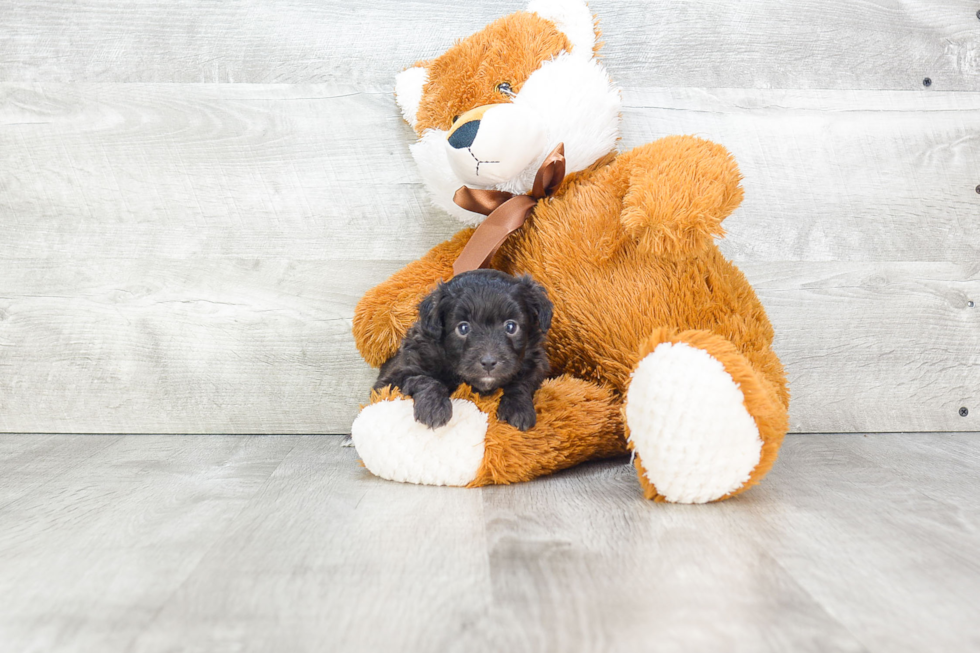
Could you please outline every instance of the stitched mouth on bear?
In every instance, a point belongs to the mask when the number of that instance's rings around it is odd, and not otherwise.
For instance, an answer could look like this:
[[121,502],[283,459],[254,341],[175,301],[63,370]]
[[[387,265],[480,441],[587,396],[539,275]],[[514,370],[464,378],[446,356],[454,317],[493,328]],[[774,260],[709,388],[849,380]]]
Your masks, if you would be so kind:
[[471,147],[468,147],[467,150],[476,162],[475,175],[479,177],[480,164],[498,164],[501,162],[498,160],[490,160],[486,161],[480,160],[478,156],[473,152]]

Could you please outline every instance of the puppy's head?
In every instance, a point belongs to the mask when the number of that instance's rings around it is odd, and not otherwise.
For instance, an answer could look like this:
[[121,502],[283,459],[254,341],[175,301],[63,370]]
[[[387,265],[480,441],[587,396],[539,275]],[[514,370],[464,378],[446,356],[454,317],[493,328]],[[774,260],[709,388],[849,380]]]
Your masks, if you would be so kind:
[[427,336],[440,342],[447,363],[461,379],[480,392],[490,392],[515,379],[521,371],[525,355],[531,348],[542,346],[545,334],[550,327],[553,308],[545,290],[528,276],[518,278],[493,270],[477,270],[458,275],[446,283],[442,283],[419,305],[420,325]]

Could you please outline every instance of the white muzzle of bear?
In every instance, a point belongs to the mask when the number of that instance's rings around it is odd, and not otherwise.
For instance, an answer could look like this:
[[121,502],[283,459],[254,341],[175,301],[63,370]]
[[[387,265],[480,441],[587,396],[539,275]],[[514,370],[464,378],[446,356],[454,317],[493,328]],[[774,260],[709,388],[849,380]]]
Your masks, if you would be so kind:
[[547,147],[547,130],[536,112],[518,104],[506,103],[478,107],[460,116],[447,135],[446,150],[452,171],[467,185],[487,187],[504,183],[516,178],[531,166],[539,163]]

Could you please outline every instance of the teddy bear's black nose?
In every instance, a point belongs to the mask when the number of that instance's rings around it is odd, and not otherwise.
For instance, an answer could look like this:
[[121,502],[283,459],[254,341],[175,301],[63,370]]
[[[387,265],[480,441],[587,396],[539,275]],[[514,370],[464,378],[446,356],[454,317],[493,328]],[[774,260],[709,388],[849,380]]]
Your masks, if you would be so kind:
[[480,126],[480,120],[473,120],[460,126],[449,136],[448,141],[451,146],[456,149],[463,149],[469,147],[475,139]]

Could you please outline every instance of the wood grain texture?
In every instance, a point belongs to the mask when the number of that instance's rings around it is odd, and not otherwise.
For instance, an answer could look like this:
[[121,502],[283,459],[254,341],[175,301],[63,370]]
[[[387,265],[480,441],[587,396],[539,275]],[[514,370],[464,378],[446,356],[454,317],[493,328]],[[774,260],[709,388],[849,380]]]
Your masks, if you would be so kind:
[[980,181],[980,93],[952,93],[817,91],[763,91],[676,89],[627,89],[624,93],[624,146],[630,147],[671,134],[694,134],[722,143],[733,153],[744,176],[745,202],[724,224],[729,233],[721,248],[735,261],[853,261],[857,262],[946,261],[971,264],[980,258],[980,197],[975,190]]
[[283,439],[205,438],[192,442],[178,438],[129,437],[118,441],[96,456],[6,506],[0,512],[0,597],[6,618],[0,628],[2,647],[11,651],[120,651],[154,619],[157,609],[185,582],[220,534],[225,531],[258,488],[262,486],[295,443]]
[[[718,505],[678,506],[646,502],[627,458],[589,465],[526,484],[470,490],[403,485],[378,479],[357,465],[356,451],[341,447],[341,438],[306,436],[124,436],[38,487],[27,476],[10,474],[20,452],[50,466],[60,457],[57,447],[34,448],[39,436],[0,436],[0,474],[21,497],[0,509],[0,640],[9,651],[81,652],[390,650],[395,651],[684,651],[851,651],[893,653],[971,650],[980,635],[975,615],[980,569],[971,553],[980,543],[980,434],[791,435],[773,472],[754,491]],[[68,451],[93,436],[54,436],[47,439]]]
[[[103,0],[18,0],[5,3],[0,13],[0,81],[35,82],[205,82],[390,84],[394,75],[408,64],[440,54],[456,39],[468,35],[498,17],[526,7],[524,0],[490,0],[462,5],[431,0],[396,2],[281,0],[274,2],[199,0],[110,3]],[[606,44],[602,54],[616,78],[625,85],[679,87],[918,89],[927,75],[934,81],[933,89],[980,91],[980,44],[974,0],[801,0],[790,3],[772,0],[733,3],[722,0],[672,0],[638,3],[592,0],[590,7],[599,15]]]
[[657,511],[637,500],[638,483],[633,468],[625,462],[589,466],[547,481],[548,487],[536,483],[483,490],[494,604],[457,650],[477,650],[538,651],[629,651],[652,650],[671,652],[739,650],[746,651],[865,651],[865,647],[783,569],[768,544],[753,536],[758,525],[744,521],[745,506],[711,506],[707,515],[692,506],[663,506]]
[[0,476],[0,509],[27,494],[31,493],[74,467],[84,464],[87,460],[118,441],[123,436],[109,435],[94,435],[89,437],[67,439],[51,435],[40,434],[36,435],[13,435],[0,437],[0,469],[4,470]]
[[[6,84],[0,85],[0,211],[5,229],[0,259],[44,257],[287,257],[291,259],[412,259],[452,233],[459,225],[431,206],[407,148],[414,136],[402,121],[390,93],[333,86]],[[980,194],[980,93],[847,92],[666,89],[626,89],[622,147],[632,147],[669,134],[693,133],[716,140],[734,152],[745,178],[746,202],[728,221],[724,252],[736,260],[969,261],[980,259]]]
[[7,271],[0,294],[0,431],[113,432],[241,433],[272,432],[345,432],[377,375],[358,357],[350,332],[354,302],[378,280],[377,263],[269,259],[99,259],[68,262],[49,260],[22,261]]
[[[943,478],[946,488],[970,486],[977,469],[955,462],[965,449],[976,456],[977,435],[930,434],[926,435],[894,434],[852,438],[853,445],[841,441],[840,436],[806,438],[806,447],[788,447],[775,469],[769,492],[756,495],[752,512],[761,522],[758,534],[786,571],[853,635],[873,649],[898,652],[974,649],[980,633],[962,621],[965,606],[975,606],[980,578],[980,565],[972,554],[980,545],[980,515],[976,495],[962,501],[956,491],[945,491],[925,479]],[[908,626],[920,622],[924,612],[941,617],[949,626],[938,630]],[[875,604],[875,612],[862,613],[853,606],[862,603]],[[933,451],[931,456],[920,455],[924,446]],[[830,480],[827,470],[839,470]]]
[[255,257],[283,256],[293,260],[414,258],[455,228],[452,219],[432,209],[408,152],[410,129],[402,123],[390,92],[363,92],[351,87],[212,85],[44,85],[38,86],[0,85],[0,211],[6,228],[0,257]]
[[[357,464],[355,450],[340,448],[341,437],[288,438],[297,444],[259,493],[197,567],[193,576],[158,610],[153,625],[133,640],[131,651],[197,650],[211,651],[233,642],[241,651],[448,651],[486,608],[491,599],[481,494],[464,489],[386,484]],[[267,506],[280,506],[272,514]]]
[[[974,431],[980,410],[980,308],[980,266],[930,263],[805,263],[746,263],[741,266],[767,308],[776,333],[775,347],[787,370],[791,390],[790,419],[792,432],[881,431],[928,431],[933,423],[949,431]],[[959,413],[964,406],[970,413],[964,418]]]

